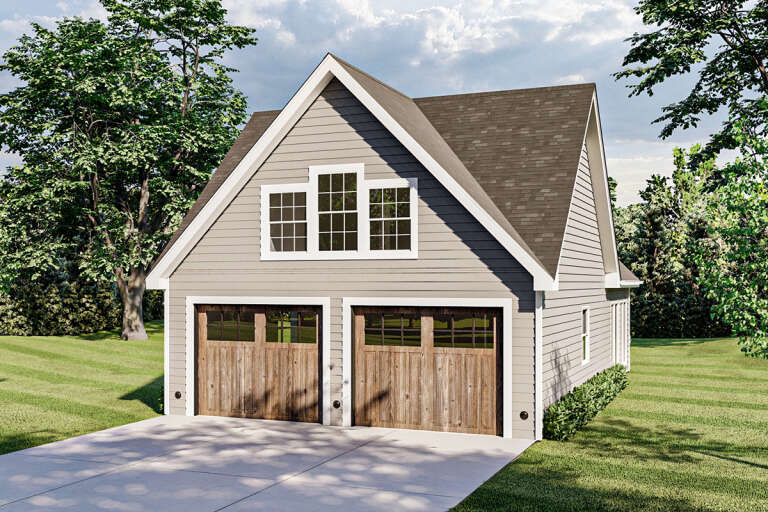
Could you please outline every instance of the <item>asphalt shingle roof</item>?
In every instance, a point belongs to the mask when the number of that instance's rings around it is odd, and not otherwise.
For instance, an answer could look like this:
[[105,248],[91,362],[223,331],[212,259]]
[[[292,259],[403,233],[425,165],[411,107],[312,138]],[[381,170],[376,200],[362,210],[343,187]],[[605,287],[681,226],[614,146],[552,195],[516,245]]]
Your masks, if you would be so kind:
[[[412,99],[342,60],[336,59],[353,77],[506,231],[554,277],[556,272],[588,117],[595,88],[594,84],[585,84],[430,97]],[[264,111],[254,113],[167,245],[160,257],[169,249],[281,111]],[[622,277],[629,270],[622,266]]]

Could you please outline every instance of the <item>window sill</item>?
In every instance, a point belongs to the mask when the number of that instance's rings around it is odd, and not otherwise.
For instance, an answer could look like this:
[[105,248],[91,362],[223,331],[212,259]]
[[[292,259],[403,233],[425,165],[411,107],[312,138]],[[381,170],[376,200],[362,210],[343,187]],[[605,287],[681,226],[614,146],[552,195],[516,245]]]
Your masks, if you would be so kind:
[[261,260],[268,261],[316,261],[339,260],[387,260],[418,259],[418,251],[369,251],[347,252],[330,252],[312,252],[276,253],[274,252],[262,253]]

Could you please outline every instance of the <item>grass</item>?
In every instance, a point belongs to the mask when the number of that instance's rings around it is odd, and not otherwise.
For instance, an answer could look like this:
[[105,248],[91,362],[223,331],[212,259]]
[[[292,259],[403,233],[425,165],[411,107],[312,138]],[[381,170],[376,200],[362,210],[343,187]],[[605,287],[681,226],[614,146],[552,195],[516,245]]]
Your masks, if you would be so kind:
[[[462,512],[496,510],[525,511],[768,511],[768,362],[745,358],[731,339],[691,340],[633,340],[630,385],[607,409],[567,443],[548,441],[538,443],[480,487],[454,510]],[[162,412],[162,323],[147,323],[148,341],[119,341],[117,331],[74,337],[0,337],[0,454],[152,417]]]
[[149,418],[162,412],[163,364],[163,330],[161,322],[148,322],[146,328],[149,338],[145,341],[120,341],[118,331],[104,332],[81,336],[18,337],[14,336],[0,336],[0,454],[9,452]]
[[661,340],[636,340],[632,343],[632,368],[627,389],[586,427],[567,442],[544,441],[534,445],[517,460],[504,468],[455,508],[457,512],[500,510],[527,511],[768,511],[768,361],[745,358],[733,339]]

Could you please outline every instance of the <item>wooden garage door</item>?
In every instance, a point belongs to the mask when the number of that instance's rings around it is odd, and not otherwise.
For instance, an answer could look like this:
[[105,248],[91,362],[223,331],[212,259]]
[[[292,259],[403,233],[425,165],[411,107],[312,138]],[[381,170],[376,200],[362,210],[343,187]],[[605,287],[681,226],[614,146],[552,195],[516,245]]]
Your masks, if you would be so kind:
[[355,424],[361,425],[490,434],[501,434],[501,400],[500,337],[501,328],[500,311],[492,309],[419,308],[360,308],[354,308],[354,406]]
[[320,310],[316,307],[201,305],[197,307],[197,362],[196,369],[198,414],[315,422],[319,421],[319,346],[321,342]]

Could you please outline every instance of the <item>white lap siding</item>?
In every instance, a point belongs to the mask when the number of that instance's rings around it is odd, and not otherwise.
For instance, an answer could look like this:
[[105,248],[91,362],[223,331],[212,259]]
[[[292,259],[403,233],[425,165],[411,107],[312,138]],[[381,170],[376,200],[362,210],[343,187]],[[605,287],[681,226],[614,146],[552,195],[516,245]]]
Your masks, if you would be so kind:
[[[612,365],[611,326],[611,311],[605,287],[605,274],[588,156],[586,146],[583,147],[560,258],[558,278],[559,291],[545,293],[543,316],[543,403],[545,408],[570,390],[598,372]],[[582,365],[582,308],[589,306],[590,326],[590,355],[588,363]]]
[[[185,387],[185,297],[194,295],[261,296],[331,296],[331,400],[342,400],[342,297],[383,297],[392,296],[469,298],[506,297],[514,300],[512,325],[514,437],[533,438],[534,368],[533,364],[534,302],[531,277],[494,239],[340,83],[334,80],[303,116],[172,275],[170,281],[171,311],[171,396],[170,413],[184,415]],[[418,177],[419,207],[419,258],[410,260],[276,261],[260,261],[260,184],[306,183],[310,164],[364,163],[366,179]],[[341,409],[333,409],[331,424],[341,424]],[[519,419],[521,409],[529,412],[529,420]],[[180,399],[173,398],[176,391],[183,393]]]

